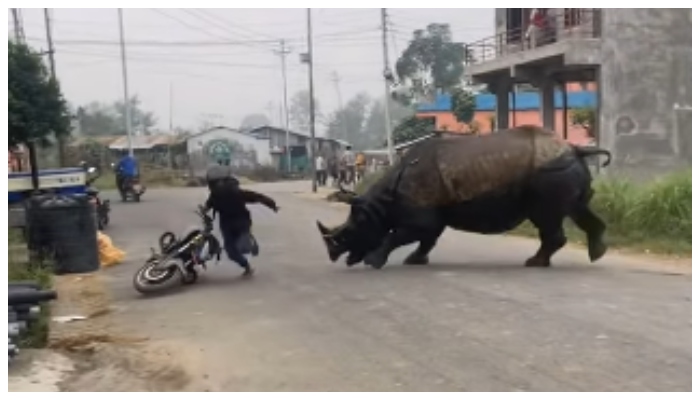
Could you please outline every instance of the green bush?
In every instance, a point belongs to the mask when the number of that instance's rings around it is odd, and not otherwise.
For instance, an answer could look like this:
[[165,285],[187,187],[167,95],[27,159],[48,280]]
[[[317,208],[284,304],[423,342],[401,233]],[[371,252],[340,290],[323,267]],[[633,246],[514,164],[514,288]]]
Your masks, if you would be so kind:
[[676,242],[680,246],[688,249],[692,247],[692,171],[683,171],[644,185],[634,185],[628,182],[617,180],[602,181],[596,185],[597,194],[594,198],[592,207],[597,211],[610,227],[611,233],[632,239],[653,240]]
[[[51,266],[29,263],[26,256],[26,244],[20,234],[15,230],[8,230],[8,237],[9,257],[8,264],[8,281],[34,281],[38,283],[45,289],[50,289],[52,286],[52,274]],[[44,347],[48,339],[50,313],[48,304],[41,305],[41,312],[37,320],[30,324],[28,329],[22,333],[19,343],[21,347],[38,348]]]
[[[597,178],[594,183],[595,194],[592,201],[591,207],[603,220],[608,226],[608,240],[614,246],[633,247],[663,253],[692,254],[692,171],[688,170],[669,175],[652,182],[641,184],[618,178]],[[364,193],[382,177],[382,171],[373,174],[369,174],[358,184],[356,192],[360,194]],[[585,236],[567,220],[567,234],[574,239],[583,240]],[[520,234],[537,235],[529,221],[515,231]]]

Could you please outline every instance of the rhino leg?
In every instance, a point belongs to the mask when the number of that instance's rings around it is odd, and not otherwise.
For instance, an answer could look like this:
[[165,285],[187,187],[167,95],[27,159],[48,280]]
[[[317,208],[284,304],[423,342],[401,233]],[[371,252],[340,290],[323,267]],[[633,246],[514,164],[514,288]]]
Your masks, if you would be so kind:
[[607,251],[607,246],[604,240],[604,234],[606,230],[606,225],[590,208],[586,203],[577,207],[570,215],[571,218],[578,227],[586,233],[587,239],[589,258],[591,262],[595,262],[604,256]]
[[429,258],[428,254],[432,251],[436,244],[439,238],[444,231],[444,228],[432,235],[427,235],[420,241],[419,245],[404,261],[404,265],[427,265],[429,262]]
[[540,239],[541,243],[540,247],[535,255],[527,260],[525,264],[526,267],[551,267],[551,258],[555,253],[566,245],[567,241],[562,225],[557,229],[552,227],[548,229],[539,228],[540,230]]
[[387,264],[389,255],[397,248],[419,241],[421,238],[416,231],[404,229],[397,229],[388,234],[385,238],[381,246],[366,256],[364,262],[376,269],[380,269]]

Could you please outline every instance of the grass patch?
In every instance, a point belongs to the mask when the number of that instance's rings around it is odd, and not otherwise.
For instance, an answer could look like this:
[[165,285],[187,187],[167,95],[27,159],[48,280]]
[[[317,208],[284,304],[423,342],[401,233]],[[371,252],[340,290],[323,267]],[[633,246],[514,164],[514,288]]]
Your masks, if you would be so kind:
[[[34,281],[40,284],[43,289],[49,289],[52,287],[53,279],[52,269],[50,265],[44,265],[29,263],[26,256],[26,243],[21,235],[15,230],[9,230],[8,235],[9,258],[8,263],[8,281]],[[49,332],[50,310],[49,303],[41,304],[41,312],[37,319],[23,332],[18,343],[20,347],[29,348],[41,348],[46,346]]]
[[[594,183],[595,194],[590,207],[608,224],[607,242],[614,247],[646,251],[661,254],[669,254],[683,256],[692,256],[692,171],[688,170],[675,173],[645,184],[637,184],[620,178],[599,178]],[[585,242],[585,235],[567,219],[565,226],[567,234],[572,241]],[[531,223],[526,222],[511,233],[519,235],[537,237],[537,231]],[[380,178],[382,173],[369,175],[358,185],[357,192],[363,193]]]
[[[185,187],[187,183],[183,176],[183,172],[166,168],[159,168],[144,166],[141,169],[141,178],[142,184],[148,188],[167,187]],[[107,168],[102,170],[102,175],[95,181],[94,186],[101,190],[116,190],[116,177],[114,173],[111,169]]]

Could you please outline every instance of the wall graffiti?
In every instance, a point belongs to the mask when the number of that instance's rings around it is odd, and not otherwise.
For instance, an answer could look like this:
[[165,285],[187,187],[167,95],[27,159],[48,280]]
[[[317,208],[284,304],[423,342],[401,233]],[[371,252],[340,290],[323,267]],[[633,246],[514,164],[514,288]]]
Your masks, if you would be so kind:
[[203,153],[208,159],[209,163],[220,163],[232,166],[236,168],[254,168],[257,164],[257,155],[255,149],[247,149],[240,143],[234,140],[220,139],[208,141],[203,148]]

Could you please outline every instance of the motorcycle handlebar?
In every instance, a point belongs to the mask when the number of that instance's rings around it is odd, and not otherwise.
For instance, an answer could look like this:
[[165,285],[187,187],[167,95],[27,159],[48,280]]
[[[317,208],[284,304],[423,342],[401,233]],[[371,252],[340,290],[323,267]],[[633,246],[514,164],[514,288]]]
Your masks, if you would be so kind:
[[200,206],[195,212],[202,220],[204,224],[206,229],[209,231],[213,230],[213,220],[210,216],[205,213],[203,207]]

